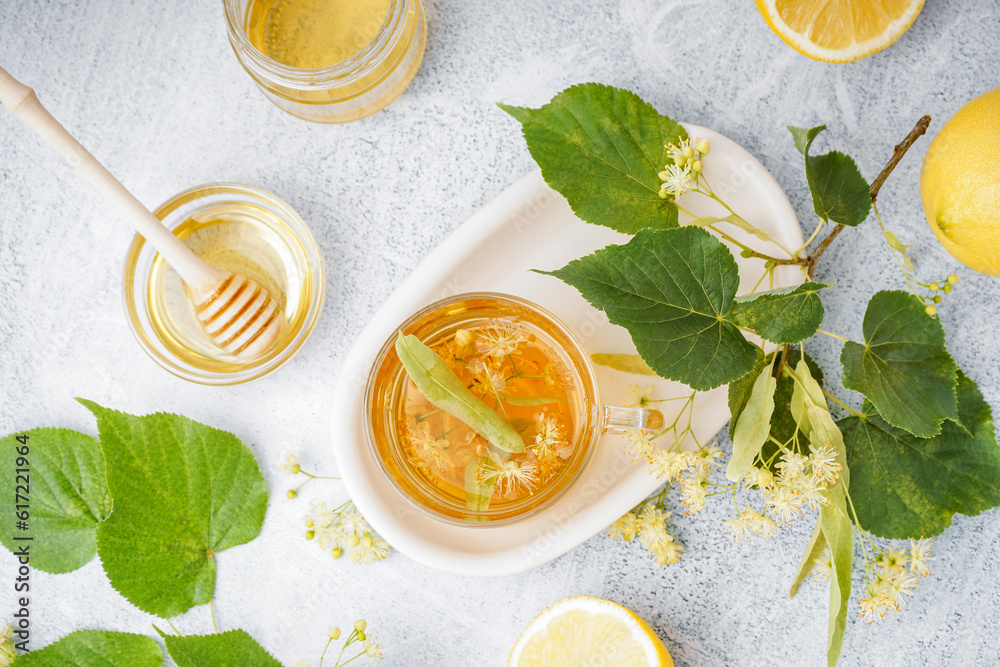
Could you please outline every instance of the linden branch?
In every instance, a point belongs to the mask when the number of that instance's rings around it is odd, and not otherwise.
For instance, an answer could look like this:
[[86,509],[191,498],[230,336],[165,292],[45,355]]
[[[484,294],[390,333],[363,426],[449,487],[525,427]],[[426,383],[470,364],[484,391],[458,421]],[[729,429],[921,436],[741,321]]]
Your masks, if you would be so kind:
[[[915,141],[926,132],[931,120],[930,115],[924,115],[917,122],[915,126],[902,142],[894,147],[893,155],[882,170],[870,185],[871,198],[874,203],[882,185]],[[808,255],[806,262],[806,267],[809,278],[813,277],[818,261],[835,238],[841,233],[846,225],[838,224],[813,252]]]
[[[914,127],[901,143],[894,147],[893,154],[881,171],[869,186],[871,199],[874,204],[883,184],[916,140],[926,132],[931,121],[930,115],[924,115],[919,119]],[[814,251],[807,256],[804,264],[809,279],[813,278],[819,260],[831,243],[846,227],[842,224],[837,224]],[[790,349],[790,345],[785,344],[782,349],[782,353],[776,376],[781,377],[786,365]]]

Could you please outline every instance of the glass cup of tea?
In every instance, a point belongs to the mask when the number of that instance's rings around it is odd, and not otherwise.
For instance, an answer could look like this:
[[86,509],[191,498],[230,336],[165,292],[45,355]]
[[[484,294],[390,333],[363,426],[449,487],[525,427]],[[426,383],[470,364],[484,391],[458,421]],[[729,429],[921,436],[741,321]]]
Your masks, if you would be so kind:
[[[591,358],[573,333],[551,313],[519,297],[496,293],[466,293],[437,301],[408,318],[379,351],[368,379],[365,397],[368,442],[377,463],[405,500],[420,511],[449,523],[471,526],[494,526],[522,520],[542,510],[560,497],[585,468],[602,433],[662,429],[663,415],[655,409],[604,406]],[[438,355],[478,401],[495,411],[523,439],[523,452],[502,451],[457,418],[423,396],[401,362],[396,350],[398,334],[412,335]]]

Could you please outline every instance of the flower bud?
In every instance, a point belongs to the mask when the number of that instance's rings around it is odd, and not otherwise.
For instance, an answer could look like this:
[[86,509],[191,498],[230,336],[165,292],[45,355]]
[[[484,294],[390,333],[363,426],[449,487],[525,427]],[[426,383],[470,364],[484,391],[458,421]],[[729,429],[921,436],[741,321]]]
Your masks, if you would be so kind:
[[748,258],[752,257],[753,255],[753,251],[749,249],[743,249],[740,253],[741,257]]
[[931,282],[928,287],[932,291],[936,291],[939,289],[940,285],[936,282]]
[[689,146],[685,146],[682,152],[684,159],[692,158],[694,154],[694,150]]
[[926,314],[932,317],[936,315],[937,310],[935,305],[931,304],[932,305],[927,305],[925,309]]
[[935,295],[933,301],[934,299],[934,303],[941,303],[942,299],[943,298],[939,295]]
[[357,635],[358,640],[363,641],[364,641],[368,638],[364,632],[358,632]]
[[313,530],[307,530],[305,534],[305,536],[306,540],[310,540],[314,539],[315,535],[315,531]]
[[710,147],[709,140],[701,139],[696,142],[695,147],[698,152],[702,155],[706,155],[710,152]]
[[658,173],[658,176],[659,180],[664,181],[669,177],[669,173],[666,171],[662,171]]
[[701,173],[703,169],[703,165],[700,160],[696,160],[692,165],[692,171],[695,173]]
[[461,347],[466,347],[472,344],[473,338],[473,334],[469,330],[463,329],[457,329],[455,336],[455,342]]
[[346,541],[348,546],[353,547],[357,546],[360,541],[359,535],[350,535]]
[[338,548],[336,548],[331,551],[331,555],[333,559],[339,559],[342,555],[342,550]]
[[339,639],[341,632],[339,627],[334,627],[329,630],[328,635],[330,639],[335,640]]
[[299,464],[293,464],[290,469],[291,473],[291,474],[296,475],[294,474],[299,474],[301,470],[301,468]]
[[946,293],[950,293],[952,290],[952,285],[950,284],[946,284],[942,287],[942,291]]
[[286,494],[287,498],[292,499],[296,498],[297,496],[297,491],[293,489],[289,489]]
[[304,524],[305,522],[305,526],[309,529],[313,529],[315,526],[313,520],[306,518]]
[[955,274],[949,274],[946,279],[949,284],[954,285],[959,281],[959,277]]
[[361,544],[363,548],[370,548],[373,546],[374,542],[373,538],[369,535],[366,534],[361,540]]
[[670,193],[666,190],[662,189],[657,192],[660,199],[667,199],[670,197]]
[[356,620],[353,626],[357,632],[362,633],[367,628],[365,619]]

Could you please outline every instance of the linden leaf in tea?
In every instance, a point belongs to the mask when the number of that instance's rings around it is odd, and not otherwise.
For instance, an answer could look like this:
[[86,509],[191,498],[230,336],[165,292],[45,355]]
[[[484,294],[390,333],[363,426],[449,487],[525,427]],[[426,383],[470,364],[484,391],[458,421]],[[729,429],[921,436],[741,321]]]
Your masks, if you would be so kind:
[[163,638],[169,654],[178,667],[202,667],[208,665],[215,667],[282,667],[280,663],[264,650],[256,640],[244,630],[237,629],[218,634],[173,636],[164,633],[157,628]]
[[678,225],[678,207],[659,195],[661,184],[658,173],[664,169],[667,158],[666,144],[675,144],[688,136],[677,122],[658,113],[652,106],[630,91],[589,82],[567,88],[538,110],[505,105],[498,105],[521,123],[529,151],[541,168],[545,181],[566,198],[574,213],[587,222],[606,226],[621,232],[633,233],[646,228],[672,228]]
[[215,582],[215,556],[223,550],[251,541],[261,529],[267,502],[266,484],[251,451],[233,435],[179,416],[161,413],[138,417],[107,409],[87,400],[79,399],[96,417],[107,464],[108,487],[115,501],[113,514],[97,528],[97,545],[102,565],[113,587],[138,608],[167,619],[211,600]]
[[91,630],[81,630],[72,633],[43,648],[21,654],[15,662],[20,667],[161,667],[163,661],[161,649],[152,638],[136,634]]
[[[96,550],[96,527],[111,513],[112,505],[106,482],[104,454],[99,443],[92,437],[67,429],[40,428],[7,436],[0,441],[0,466],[5,473],[0,480],[0,492],[6,501],[0,504],[0,522],[12,529],[18,519],[15,498],[18,492],[30,497],[31,508],[27,531],[18,531],[18,536],[34,538],[34,545],[31,550],[31,567],[55,574],[76,570],[91,560]],[[26,542],[15,541],[10,530],[0,531],[0,542],[13,552]],[[21,457],[17,449],[22,446],[18,438],[26,437],[28,455]],[[30,469],[30,482],[27,474],[20,480],[14,472],[19,468]]]
[[396,352],[407,373],[419,392],[433,405],[449,413],[498,448],[510,452],[524,452],[524,441],[509,422],[471,393],[442,358],[413,335],[404,335],[400,331],[395,346]]

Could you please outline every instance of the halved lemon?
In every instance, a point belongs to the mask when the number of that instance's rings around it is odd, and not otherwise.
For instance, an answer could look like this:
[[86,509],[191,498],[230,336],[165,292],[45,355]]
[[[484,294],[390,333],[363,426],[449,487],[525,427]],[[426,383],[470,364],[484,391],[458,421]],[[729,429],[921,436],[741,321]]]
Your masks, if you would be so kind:
[[830,62],[845,62],[854,61],[886,48],[900,37],[910,26],[923,7],[924,0],[755,0],[758,9],[771,29],[796,50],[813,59]]
[[673,667],[673,662],[663,643],[643,620],[624,607],[603,599],[582,596],[563,599],[547,608],[532,620],[519,637],[509,657],[508,667]]

